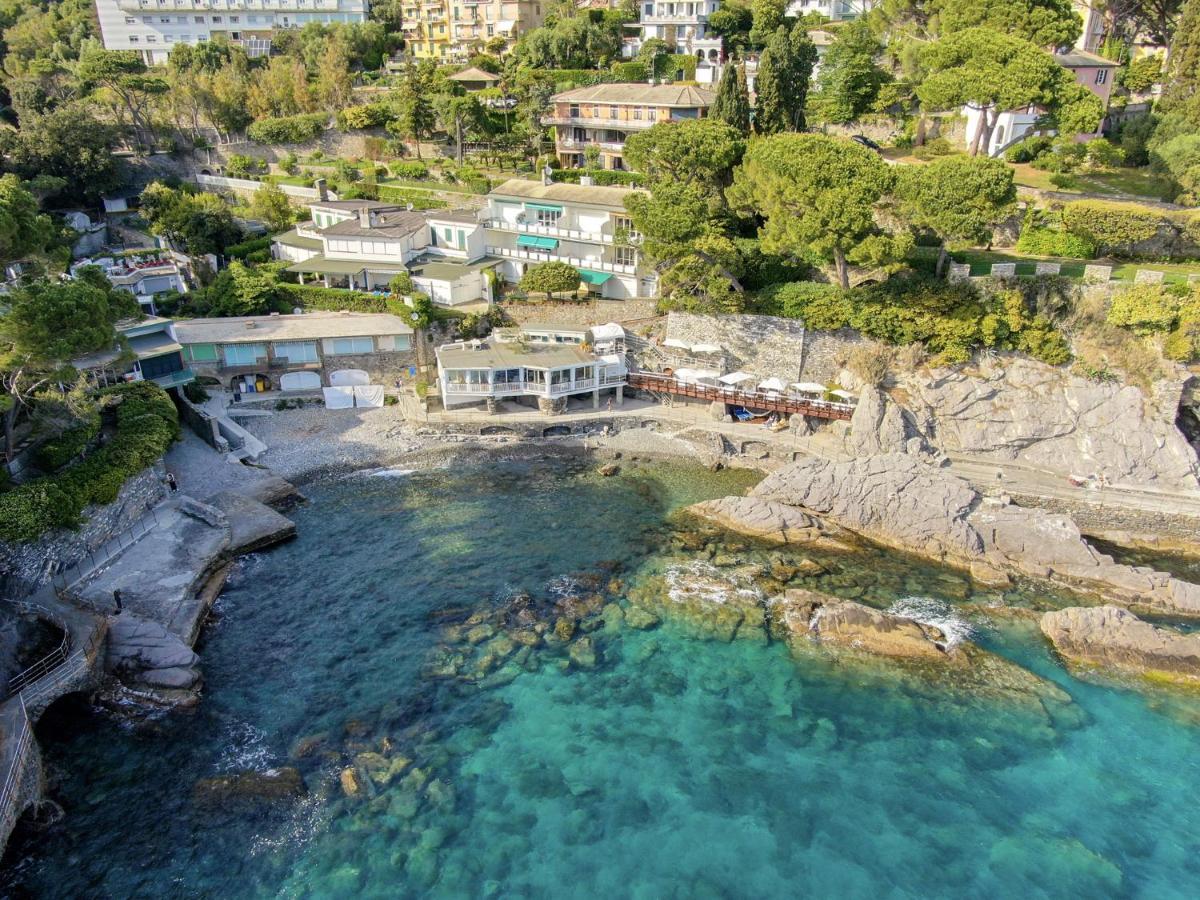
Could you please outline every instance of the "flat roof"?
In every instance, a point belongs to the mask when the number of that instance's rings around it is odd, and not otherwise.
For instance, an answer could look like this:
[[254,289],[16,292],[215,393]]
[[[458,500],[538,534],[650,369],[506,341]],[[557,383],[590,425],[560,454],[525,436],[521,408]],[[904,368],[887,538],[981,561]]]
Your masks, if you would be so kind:
[[270,341],[405,334],[411,334],[413,329],[397,316],[385,313],[315,312],[295,315],[259,316],[181,320],[176,321],[176,333],[181,344],[233,343],[252,343]]
[[358,199],[336,200],[330,199],[328,200],[317,200],[309,204],[310,208],[314,207],[344,211],[356,211],[363,208],[372,209],[380,209],[396,207],[396,203],[364,199]]
[[425,225],[427,220],[425,213],[395,205],[382,207],[370,207],[371,223],[365,228],[357,216],[333,224],[320,230],[323,235],[344,236],[375,236],[399,238],[413,233]]
[[367,264],[363,261],[341,260],[330,260],[320,254],[305,260],[289,265],[285,271],[300,273],[307,273],[352,275],[361,272]]
[[461,223],[479,225],[478,211],[463,208],[451,210],[432,210],[425,213],[426,219],[431,222],[444,222]]
[[478,348],[437,349],[436,354],[440,367],[448,369],[492,368],[515,368],[520,367],[555,368],[579,365],[596,364],[600,361],[592,354],[583,350],[579,346],[570,344],[539,346],[516,343],[482,342]]
[[486,257],[470,262],[434,257],[419,257],[409,263],[408,269],[414,277],[424,277],[442,281],[451,281],[456,280],[466,274],[471,274],[494,267],[502,261],[498,258]]
[[488,197],[497,198],[508,196],[532,200],[545,200],[579,204],[619,208],[624,212],[624,199],[635,193],[643,193],[639,189],[614,186],[589,186],[567,183],[554,183],[547,185],[535,180],[514,178],[506,181],[491,191]]
[[141,359],[147,358],[175,351],[180,351],[183,347],[164,331],[130,337],[128,341],[130,349]]
[[590,326],[577,326],[557,324],[541,323],[531,323],[522,324],[519,329],[521,332],[550,332],[580,334],[587,334],[590,330]]
[[293,229],[278,235],[273,238],[273,242],[302,249],[321,251],[323,248],[323,242],[315,238],[305,237],[298,234],[297,229]]
[[672,84],[654,85],[631,83],[610,83],[576,88],[552,96],[553,101],[624,103],[686,108],[711,106],[715,99],[715,92],[697,86]]

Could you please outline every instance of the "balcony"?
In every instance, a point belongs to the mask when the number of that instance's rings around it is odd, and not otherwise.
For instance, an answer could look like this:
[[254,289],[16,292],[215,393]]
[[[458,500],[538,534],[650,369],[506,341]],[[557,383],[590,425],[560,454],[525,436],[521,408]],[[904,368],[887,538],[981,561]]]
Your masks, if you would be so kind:
[[622,385],[626,383],[626,375],[605,375],[600,378],[584,378],[571,381],[548,385],[544,382],[531,381],[496,383],[464,383],[442,382],[443,393],[447,395],[487,397],[524,395],[543,396],[560,396],[582,391],[593,390],[599,387]]
[[678,14],[660,14],[656,13],[652,15],[643,15],[640,21],[642,25],[674,25],[687,24],[694,25],[707,24],[708,13]]
[[[206,11],[221,12],[263,11],[268,12],[339,11],[339,0],[118,0],[118,7],[124,11],[135,12],[174,10],[202,12]],[[362,3],[347,3],[342,12],[360,12],[365,8]]]
[[562,137],[556,141],[556,145],[559,150],[584,151],[588,146],[594,146],[602,150],[619,153],[624,151],[624,142],[588,140],[577,140],[572,138]]
[[559,115],[555,114],[543,117],[542,122],[549,125],[565,125],[583,127],[612,127],[621,130],[638,130],[650,128],[660,120],[656,118],[618,118],[585,116],[581,114],[577,115]]
[[612,244],[614,240],[613,235],[567,228],[557,226],[523,223],[514,223],[498,218],[490,218],[484,221],[485,228],[492,230],[535,235],[585,242]]
[[494,256],[533,263],[556,261],[566,263],[580,269],[586,269],[617,274],[634,275],[638,272],[636,265],[627,265],[597,260],[568,257],[549,252],[488,246],[487,253]]
[[180,386],[191,382],[195,380],[194,374],[190,368],[186,368],[148,379],[164,389]]

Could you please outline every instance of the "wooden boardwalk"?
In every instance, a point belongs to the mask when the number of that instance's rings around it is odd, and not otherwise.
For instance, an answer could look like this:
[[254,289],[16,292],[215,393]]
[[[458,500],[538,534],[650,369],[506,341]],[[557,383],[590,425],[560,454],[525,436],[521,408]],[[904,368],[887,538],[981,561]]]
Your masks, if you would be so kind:
[[750,410],[788,414],[796,414],[832,420],[849,420],[852,416],[854,405],[792,397],[781,394],[742,390],[732,387],[720,387],[681,381],[672,376],[641,372],[630,372],[627,377],[628,385],[633,388],[744,407]]

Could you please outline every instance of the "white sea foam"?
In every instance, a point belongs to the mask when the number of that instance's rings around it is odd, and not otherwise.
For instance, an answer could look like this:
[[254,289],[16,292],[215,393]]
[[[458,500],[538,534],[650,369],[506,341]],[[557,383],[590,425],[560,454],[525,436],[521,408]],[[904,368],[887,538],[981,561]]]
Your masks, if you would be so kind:
[[368,477],[395,478],[399,478],[406,477],[416,472],[416,469],[390,468],[385,469],[379,469],[366,473]]
[[687,563],[670,566],[665,573],[669,599],[676,603],[697,599],[704,603],[720,605],[735,599],[744,601],[758,599],[762,595],[748,580],[732,571],[719,569],[706,561],[698,560]]
[[970,639],[973,634],[973,628],[950,603],[933,598],[921,596],[908,596],[896,600],[886,611],[891,614],[908,618],[923,624],[938,628],[946,637],[946,648],[953,647],[965,640]]
[[223,733],[225,749],[217,765],[218,770],[226,772],[269,768],[272,763],[272,756],[267,743],[266,732],[246,722],[233,722],[226,726]]

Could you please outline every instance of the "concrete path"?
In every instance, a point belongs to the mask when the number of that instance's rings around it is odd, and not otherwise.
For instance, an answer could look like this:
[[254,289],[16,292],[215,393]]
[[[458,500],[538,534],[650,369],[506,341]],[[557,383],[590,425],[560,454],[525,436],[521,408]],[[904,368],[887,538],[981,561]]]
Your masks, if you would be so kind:
[[[231,397],[227,392],[212,392],[209,399],[202,404],[201,408],[217,419],[226,437],[231,433],[242,441],[242,446],[238,449],[231,454],[243,459],[257,460],[268,448],[267,444],[247,430],[231,416],[230,409]],[[255,415],[272,414],[268,411],[258,410],[242,410],[239,414]]]

